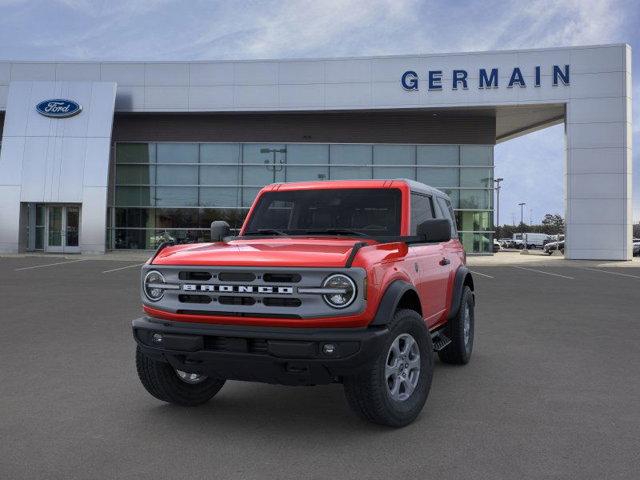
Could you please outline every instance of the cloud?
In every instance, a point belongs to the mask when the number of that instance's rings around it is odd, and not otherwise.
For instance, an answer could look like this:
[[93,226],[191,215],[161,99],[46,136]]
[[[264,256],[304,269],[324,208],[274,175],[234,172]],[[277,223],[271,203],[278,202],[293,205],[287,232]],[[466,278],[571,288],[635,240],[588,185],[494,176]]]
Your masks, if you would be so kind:
[[[492,50],[625,42],[636,43],[640,38],[640,10],[635,0],[529,0],[522,2],[491,0],[476,1],[420,0],[245,0],[223,1],[199,0],[58,0],[52,1],[0,0],[0,59],[73,60],[99,59],[138,60],[200,60],[354,56]],[[512,194],[534,198],[539,214],[563,210],[561,186],[549,181],[549,169],[564,163],[563,138],[552,129],[515,141],[509,146],[495,148],[497,169],[506,169],[511,179],[502,191],[506,199],[510,189],[520,188]],[[549,142],[554,143],[547,158],[536,157],[536,162],[522,162]],[[640,145],[640,108],[635,108],[634,144]],[[640,98],[640,69],[635,66],[634,98]],[[633,161],[640,172],[640,151],[637,146]],[[640,197],[639,193],[635,197],[636,218],[640,218]],[[634,183],[640,193],[637,174]],[[521,168],[512,169],[513,162]]]

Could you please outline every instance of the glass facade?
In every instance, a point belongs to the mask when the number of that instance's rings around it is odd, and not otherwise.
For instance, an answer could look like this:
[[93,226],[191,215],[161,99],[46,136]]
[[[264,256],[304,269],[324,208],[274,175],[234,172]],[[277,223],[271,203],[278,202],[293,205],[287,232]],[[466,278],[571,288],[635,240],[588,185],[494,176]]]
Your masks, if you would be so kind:
[[199,143],[117,143],[115,150],[115,170],[111,197],[108,247],[112,249],[152,249],[162,241],[172,239],[182,242],[208,241],[210,223],[214,220],[226,220],[234,230],[240,228],[247,211],[259,190],[268,183],[314,180],[408,178],[441,189],[451,197],[462,241],[468,253],[491,253],[493,226],[493,145],[313,144]]

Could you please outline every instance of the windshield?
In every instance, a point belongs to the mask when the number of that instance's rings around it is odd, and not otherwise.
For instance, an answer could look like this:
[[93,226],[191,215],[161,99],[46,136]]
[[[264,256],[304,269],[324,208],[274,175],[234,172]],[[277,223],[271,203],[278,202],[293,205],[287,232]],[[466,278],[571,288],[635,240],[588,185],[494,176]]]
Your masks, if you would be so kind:
[[268,192],[262,195],[248,222],[245,235],[295,235],[318,234],[360,236],[396,236],[400,234],[401,209],[401,192],[397,189],[378,189],[329,189]]

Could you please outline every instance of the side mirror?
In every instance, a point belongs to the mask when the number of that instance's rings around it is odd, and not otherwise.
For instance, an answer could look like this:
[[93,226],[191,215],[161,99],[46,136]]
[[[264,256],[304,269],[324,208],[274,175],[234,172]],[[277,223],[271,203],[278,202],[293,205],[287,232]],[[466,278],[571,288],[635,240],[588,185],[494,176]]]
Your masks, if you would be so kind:
[[221,242],[225,237],[229,236],[230,232],[230,227],[228,223],[224,221],[213,221],[210,228],[211,232],[211,242]]
[[445,242],[451,240],[451,225],[449,220],[445,219],[430,219],[420,223],[417,227],[417,236],[423,238],[428,242]]

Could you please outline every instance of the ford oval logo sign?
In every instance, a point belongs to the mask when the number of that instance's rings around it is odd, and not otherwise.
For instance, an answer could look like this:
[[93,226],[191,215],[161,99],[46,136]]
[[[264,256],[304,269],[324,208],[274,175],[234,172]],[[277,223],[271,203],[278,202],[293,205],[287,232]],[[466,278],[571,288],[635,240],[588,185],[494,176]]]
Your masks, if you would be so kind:
[[40,114],[48,117],[59,118],[67,118],[76,115],[82,111],[82,106],[73,101],[64,99],[49,99],[41,102],[37,104],[36,109]]

